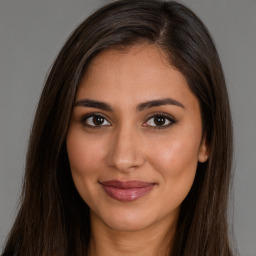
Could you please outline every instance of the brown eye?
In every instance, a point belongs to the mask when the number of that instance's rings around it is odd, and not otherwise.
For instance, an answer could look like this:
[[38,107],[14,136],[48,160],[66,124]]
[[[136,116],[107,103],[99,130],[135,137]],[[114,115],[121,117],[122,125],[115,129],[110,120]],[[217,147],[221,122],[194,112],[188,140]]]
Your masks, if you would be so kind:
[[176,122],[170,117],[165,115],[159,114],[157,115],[155,115],[148,119],[144,125],[144,126],[158,128],[163,128],[167,127],[172,124]]
[[153,118],[155,119],[153,121],[156,126],[161,126],[165,125],[166,119],[165,117],[161,116],[157,116]]
[[102,125],[104,122],[104,118],[100,116],[94,116],[92,119],[94,125]]
[[95,114],[87,117],[82,121],[84,125],[93,127],[102,126],[107,126],[111,125],[106,119],[106,118],[100,115],[97,115]]

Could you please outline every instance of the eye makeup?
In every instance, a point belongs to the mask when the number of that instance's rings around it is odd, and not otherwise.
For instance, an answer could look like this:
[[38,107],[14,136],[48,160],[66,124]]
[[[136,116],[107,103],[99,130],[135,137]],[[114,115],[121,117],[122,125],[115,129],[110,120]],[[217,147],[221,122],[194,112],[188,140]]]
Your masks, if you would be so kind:
[[156,112],[158,113],[152,113],[147,119],[145,123],[143,123],[143,126],[146,127],[152,127],[156,129],[163,129],[168,127],[176,123],[177,122],[174,117],[166,113],[160,112]]
[[[156,112],[158,113],[153,113],[148,117],[147,117],[145,122],[143,122],[142,127],[144,127],[156,129],[162,129],[167,128],[177,122],[175,118],[169,114],[161,112]],[[89,113],[85,115],[84,114],[80,120],[83,126],[91,128],[98,128],[102,127],[111,126],[112,125],[108,118],[103,114],[102,113],[92,112],[94,113]]]

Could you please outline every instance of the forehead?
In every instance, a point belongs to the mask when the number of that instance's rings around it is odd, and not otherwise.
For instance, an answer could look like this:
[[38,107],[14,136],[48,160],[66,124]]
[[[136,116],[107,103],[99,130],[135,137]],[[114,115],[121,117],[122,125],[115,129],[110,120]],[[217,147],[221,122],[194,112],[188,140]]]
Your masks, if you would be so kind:
[[130,47],[124,50],[113,49],[104,51],[95,57],[90,64],[83,79],[82,80],[77,93],[77,100],[84,98],[97,98],[97,100],[106,101],[123,104],[127,101],[137,103],[149,100],[167,97],[167,96],[181,100],[187,97],[186,101],[195,100],[194,96],[189,89],[186,79],[183,74],[170,64],[165,53],[156,46],[152,45],[143,44]]

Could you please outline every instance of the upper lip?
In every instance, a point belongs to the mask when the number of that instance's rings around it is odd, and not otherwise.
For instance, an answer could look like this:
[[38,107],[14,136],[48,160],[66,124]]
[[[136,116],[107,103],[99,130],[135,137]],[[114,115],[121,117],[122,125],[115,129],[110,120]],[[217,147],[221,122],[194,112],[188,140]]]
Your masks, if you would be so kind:
[[137,180],[123,181],[114,180],[110,180],[108,181],[104,181],[99,183],[105,186],[116,187],[114,188],[124,189],[135,188],[139,188],[146,187],[150,185],[154,185],[155,183],[146,182]]

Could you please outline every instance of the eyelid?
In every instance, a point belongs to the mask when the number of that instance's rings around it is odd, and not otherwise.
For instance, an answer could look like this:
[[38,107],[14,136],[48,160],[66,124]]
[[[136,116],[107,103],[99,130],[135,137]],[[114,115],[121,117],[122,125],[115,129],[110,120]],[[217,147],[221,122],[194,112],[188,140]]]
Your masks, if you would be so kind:
[[[147,117],[145,122],[142,125],[142,126],[151,128],[160,129],[166,128],[176,123],[177,121],[173,116],[167,113],[163,112],[156,112],[152,113]],[[112,125],[111,121],[109,119],[105,114],[98,112],[92,112],[86,114],[81,117],[80,121],[84,127],[85,126],[91,128],[97,128],[104,127]],[[109,124],[110,125],[94,125],[86,124],[86,119],[87,119],[95,116],[99,116],[105,119]],[[158,116],[160,116],[165,118],[170,121],[170,123],[166,125],[154,125],[156,126],[150,125],[145,125],[149,120]]]
[[[80,121],[84,127],[85,126],[91,128],[98,128],[112,125],[107,116],[101,113],[97,112],[90,112],[92,113],[88,113],[82,116],[80,120]],[[87,124],[85,122],[88,118],[93,117],[95,116],[99,116],[105,119],[110,125],[97,125],[99,126],[95,125],[95,126]]]
[[[157,129],[163,129],[168,127],[176,123],[177,121],[173,116],[167,113],[163,112],[154,112],[156,113],[151,113],[147,118],[145,122],[143,124],[143,126],[147,127],[151,127]],[[157,116],[160,116],[165,118],[170,121],[170,124],[161,126],[148,126],[144,125],[146,123],[151,119]]]

